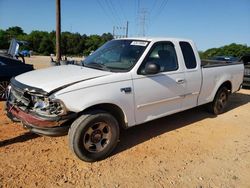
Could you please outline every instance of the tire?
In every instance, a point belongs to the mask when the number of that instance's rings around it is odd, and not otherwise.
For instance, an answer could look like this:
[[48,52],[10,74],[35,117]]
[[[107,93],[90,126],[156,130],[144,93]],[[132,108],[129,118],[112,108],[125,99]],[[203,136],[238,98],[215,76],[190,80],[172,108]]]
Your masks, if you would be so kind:
[[0,100],[5,100],[6,98],[6,90],[9,84],[9,81],[5,81],[7,80],[3,81],[0,81]]
[[221,87],[217,92],[213,101],[214,102],[211,102],[208,106],[209,111],[214,114],[217,115],[222,114],[224,112],[228,102],[229,93],[227,88],[225,87]]
[[70,148],[77,157],[81,160],[88,162],[92,162],[104,159],[113,151],[117,144],[119,139],[119,126],[117,120],[110,114],[106,112],[102,111],[93,111],[85,114],[76,119],[72,124],[68,134],[69,140],[69,144]]

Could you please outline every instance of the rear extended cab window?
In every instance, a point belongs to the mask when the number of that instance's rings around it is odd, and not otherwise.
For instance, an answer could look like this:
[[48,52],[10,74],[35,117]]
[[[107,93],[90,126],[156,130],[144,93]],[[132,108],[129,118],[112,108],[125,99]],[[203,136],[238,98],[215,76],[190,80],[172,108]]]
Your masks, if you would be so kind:
[[180,42],[179,43],[179,44],[181,48],[184,59],[185,65],[187,69],[192,69],[196,68],[197,64],[194,52],[191,45],[188,42],[182,41]]

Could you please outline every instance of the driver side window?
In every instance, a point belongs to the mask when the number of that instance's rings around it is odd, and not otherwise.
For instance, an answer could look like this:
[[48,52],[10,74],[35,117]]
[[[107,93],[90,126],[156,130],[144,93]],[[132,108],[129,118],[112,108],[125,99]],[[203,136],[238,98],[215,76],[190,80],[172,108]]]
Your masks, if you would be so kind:
[[147,63],[152,62],[158,64],[160,67],[160,72],[163,72],[174,71],[178,69],[178,63],[176,54],[174,46],[171,42],[159,42],[161,43],[157,43],[153,46],[148,55],[145,59],[144,61],[140,72],[143,74],[145,74],[144,68]]

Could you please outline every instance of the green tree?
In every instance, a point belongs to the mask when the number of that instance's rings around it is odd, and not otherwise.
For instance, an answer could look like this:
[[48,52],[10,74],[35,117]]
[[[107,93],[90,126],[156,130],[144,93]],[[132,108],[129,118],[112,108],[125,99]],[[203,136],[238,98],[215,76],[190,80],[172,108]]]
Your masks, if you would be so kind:
[[49,35],[46,35],[42,38],[38,51],[44,55],[51,55],[49,54],[54,53],[54,47],[55,49],[53,41],[50,39]]
[[103,33],[101,37],[104,43],[105,42],[106,42],[113,39],[113,35],[110,33]]
[[0,49],[8,49],[9,45],[9,41],[8,36],[6,32],[7,31],[1,30],[0,31]]
[[[49,36],[48,32],[40,31],[34,30],[36,31],[32,31],[28,36],[28,39],[27,39],[29,43],[31,49],[34,51],[41,53],[43,53],[43,51],[40,51],[40,45],[42,41],[45,36],[47,37]],[[42,47],[41,49],[43,49]]]
[[21,27],[15,26],[13,27],[9,27],[6,31],[8,35],[9,39],[14,38],[16,38],[21,35],[26,35],[26,33],[24,33],[23,29]]
[[94,51],[104,43],[104,42],[100,36],[98,35],[90,35],[86,40],[84,52],[84,55],[88,55],[93,51]]
[[239,58],[244,55],[250,53],[250,47],[249,47],[246,45],[231,43],[233,44],[226,45],[219,48],[212,48],[207,50],[201,54],[201,58],[206,59],[208,59],[215,56],[230,56],[239,57]]

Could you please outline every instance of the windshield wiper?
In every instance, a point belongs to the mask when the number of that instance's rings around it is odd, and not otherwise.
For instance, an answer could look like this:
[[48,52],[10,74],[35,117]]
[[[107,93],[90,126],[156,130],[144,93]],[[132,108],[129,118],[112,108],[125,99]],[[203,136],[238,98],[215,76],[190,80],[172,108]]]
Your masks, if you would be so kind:
[[97,69],[102,70],[110,71],[109,67],[108,69],[104,64],[97,63],[95,62],[91,62],[87,64],[82,63],[82,65],[86,67],[93,68]]

